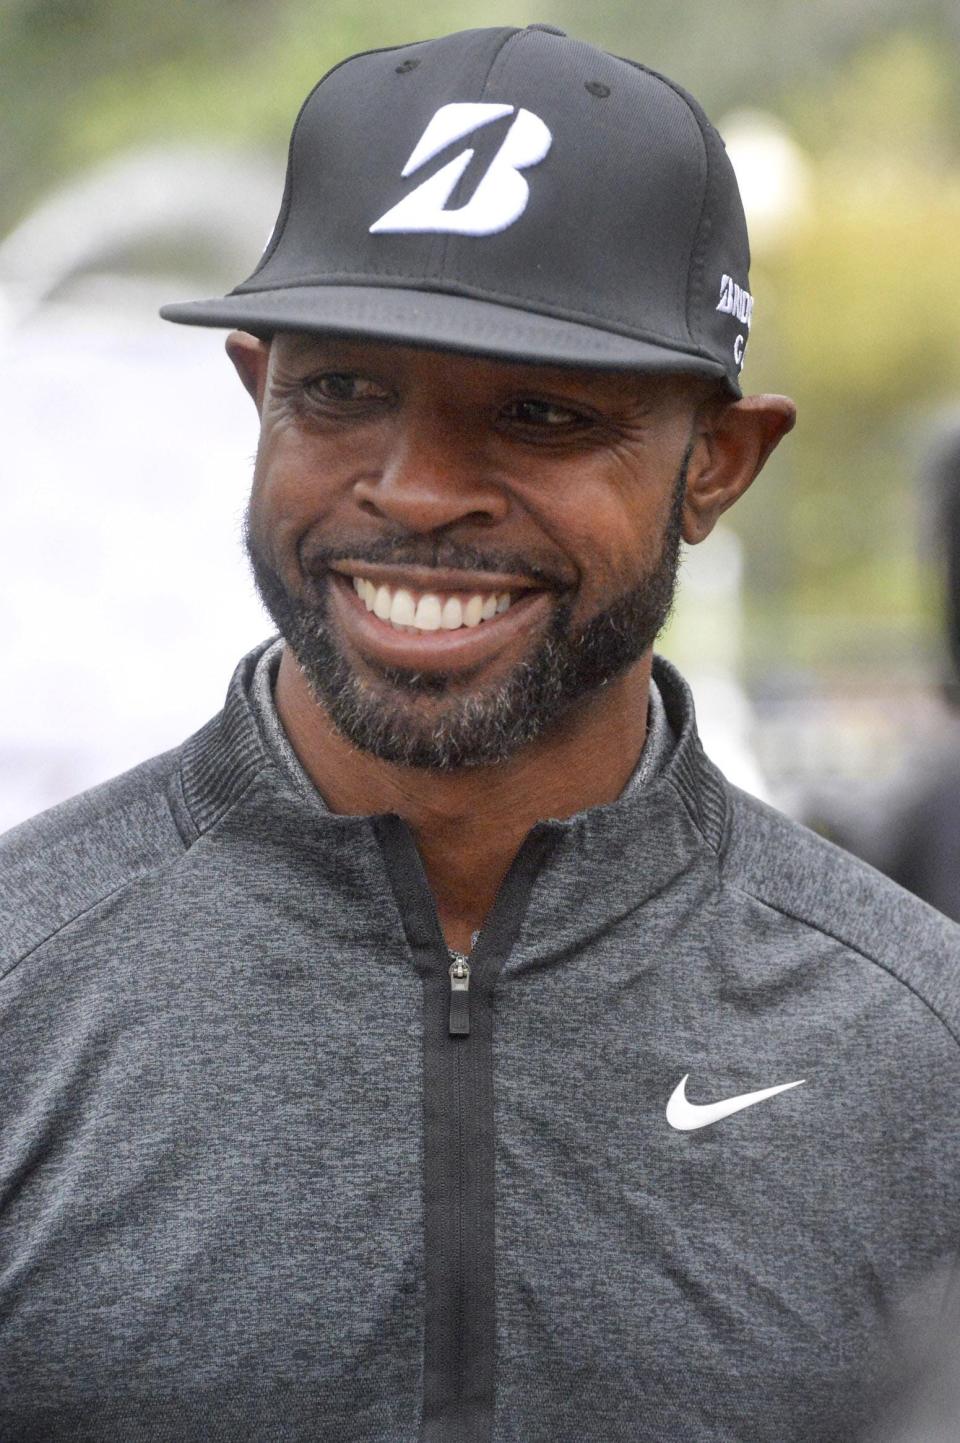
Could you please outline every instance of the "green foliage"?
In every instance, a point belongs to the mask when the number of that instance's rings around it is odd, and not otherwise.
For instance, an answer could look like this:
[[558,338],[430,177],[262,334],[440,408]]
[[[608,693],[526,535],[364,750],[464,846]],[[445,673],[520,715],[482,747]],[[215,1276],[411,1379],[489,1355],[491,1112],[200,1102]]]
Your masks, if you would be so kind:
[[149,0],[19,0],[4,18],[4,42],[0,57],[0,126],[18,142],[0,152],[0,231],[10,224],[55,180],[114,151],[141,143],[192,137],[254,143],[283,149],[302,96],[330,66],[347,54],[367,48],[408,42],[472,24],[522,24],[536,17],[529,4],[490,0],[480,22],[464,0],[422,0],[412,15],[399,7],[339,0],[292,0],[268,6],[257,0],[212,0],[191,4],[184,0],[158,5]]
[[[954,124],[958,86],[955,56],[920,36],[894,32],[854,55],[838,77],[788,98],[783,106],[815,160],[807,213],[753,268],[756,317],[746,379],[750,389],[787,391],[798,401],[799,425],[757,485],[757,496],[731,518],[748,546],[752,609],[776,613],[786,635],[823,668],[843,669],[870,655],[896,656],[902,669],[926,666],[939,607],[934,588],[918,562],[917,474],[927,417],[960,398],[960,161]],[[767,629],[761,620],[751,634],[756,646]]]
[[917,166],[933,170],[960,158],[960,135],[956,123],[960,113],[960,84],[957,77],[956,50],[937,45],[932,36],[901,28],[871,41],[853,56],[843,71],[791,95],[782,106],[787,119],[804,144],[820,159],[837,159],[845,170],[856,166],[878,181]]

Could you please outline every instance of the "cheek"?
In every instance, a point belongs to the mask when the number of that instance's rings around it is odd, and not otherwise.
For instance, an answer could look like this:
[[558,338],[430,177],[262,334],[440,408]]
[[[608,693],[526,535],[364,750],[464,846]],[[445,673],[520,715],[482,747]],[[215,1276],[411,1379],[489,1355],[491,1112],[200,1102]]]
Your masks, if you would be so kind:
[[259,537],[267,539],[273,555],[281,560],[291,557],[304,533],[327,518],[349,481],[342,478],[349,475],[329,446],[290,425],[275,424],[262,432],[256,458],[250,505],[251,524]]
[[661,553],[670,507],[650,488],[637,482],[628,486],[584,486],[563,505],[552,507],[549,517],[542,514],[540,522],[578,570],[578,610],[592,611],[634,585],[640,576],[655,563]]

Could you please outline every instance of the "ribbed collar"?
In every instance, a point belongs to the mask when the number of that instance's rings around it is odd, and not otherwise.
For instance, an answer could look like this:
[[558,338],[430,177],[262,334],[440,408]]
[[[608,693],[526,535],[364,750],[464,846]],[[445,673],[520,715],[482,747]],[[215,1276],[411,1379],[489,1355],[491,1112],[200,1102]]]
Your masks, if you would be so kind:
[[[268,752],[299,790],[319,805],[325,806],[325,801],[304,769],[291,744],[277,713],[274,694],[284,643],[279,637],[261,649],[251,679],[248,693],[251,709]],[[647,733],[642,753],[622,795],[626,796],[635,789],[649,782],[667,763],[675,742],[657,682],[651,678],[649,694]]]
[[[674,876],[698,862],[714,873],[723,847],[727,813],[726,782],[703,752],[697,735],[692,697],[680,674],[664,659],[655,657],[654,672],[666,724],[659,741],[666,750],[648,776],[641,764],[617,801],[561,820],[546,819],[533,829],[551,844],[539,850],[544,860],[528,906],[520,953],[525,939],[538,951],[537,938],[548,932],[556,946],[569,945],[603,929],[664,888]],[[343,816],[330,812],[306,776],[276,718],[273,733],[253,695],[259,662],[275,642],[271,640],[254,649],[240,662],[231,681],[223,711],[184,744],[181,755],[181,786],[191,829],[200,837],[248,792],[256,827],[292,828],[315,837],[360,829],[373,834],[375,819]]]

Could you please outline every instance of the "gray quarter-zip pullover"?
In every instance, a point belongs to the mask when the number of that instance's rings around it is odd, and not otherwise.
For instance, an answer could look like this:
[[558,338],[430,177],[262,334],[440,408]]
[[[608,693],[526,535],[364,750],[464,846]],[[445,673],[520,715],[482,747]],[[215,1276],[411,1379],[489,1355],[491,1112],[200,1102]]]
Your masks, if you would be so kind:
[[960,930],[858,862],[730,787],[699,749],[689,692],[668,664],[657,662],[664,753],[615,803],[532,829],[471,955],[466,1031],[452,1035],[450,963],[412,836],[399,818],[334,815],[279,755],[263,696],[252,697],[260,649],[239,665],[223,712],[184,745],[14,830],[0,848],[0,1439],[20,1440],[363,1440],[367,1443],[824,1443],[858,1436],[891,1366],[890,1325],[902,1297],[953,1267],[960,1227]]

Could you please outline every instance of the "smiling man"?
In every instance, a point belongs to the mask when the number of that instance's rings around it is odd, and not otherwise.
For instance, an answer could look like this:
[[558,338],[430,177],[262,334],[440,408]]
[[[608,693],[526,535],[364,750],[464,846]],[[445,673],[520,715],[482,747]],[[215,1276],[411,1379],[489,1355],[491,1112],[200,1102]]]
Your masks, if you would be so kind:
[[279,634],[240,662],[221,714],[181,747],[19,828],[2,843],[4,931],[0,965],[0,1435],[24,1439],[325,1439],[436,1443],[670,1440],[827,1443],[876,1421],[892,1316],[906,1295],[939,1307],[955,1261],[959,1210],[958,930],[876,874],[730,787],[700,749],[689,690],[652,647],[671,605],[681,543],[698,544],[749,486],[795,416],[785,397],[742,395],[739,376],[753,313],[743,212],[721,140],[693,99],[661,76],[541,26],[466,33],[347,59],[308,96],[295,127],[280,218],[256,272],[227,298],[166,307],[168,319],[229,328],[228,352],[262,419],[246,539],[254,577]]
[[637,764],[646,732],[652,644],[670,609],[682,534],[698,541],[749,482],[793,414],[782,398],[756,398],[732,407],[714,384],[697,378],[536,366],[376,342],[280,333],[271,344],[235,332],[227,346],[262,415],[262,434],[247,530],[248,548],[260,592],[287,645],[279,660],[275,704],[287,735],[322,797],[339,813],[398,813],[411,825],[448,944],[467,953],[525,836],[542,817],[564,817],[618,798]]

